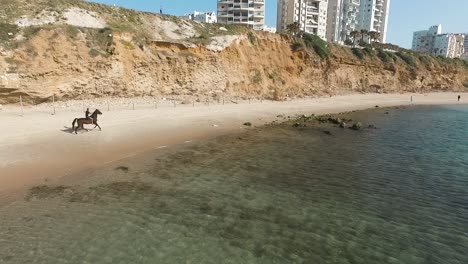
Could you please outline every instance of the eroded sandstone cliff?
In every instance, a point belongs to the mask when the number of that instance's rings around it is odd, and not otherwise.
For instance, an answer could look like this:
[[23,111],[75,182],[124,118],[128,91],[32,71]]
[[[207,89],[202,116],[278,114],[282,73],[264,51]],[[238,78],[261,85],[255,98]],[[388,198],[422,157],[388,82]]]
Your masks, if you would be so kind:
[[[314,50],[288,36],[230,28],[225,29],[218,25],[204,25],[185,21],[169,16],[132,12],[135,21],[128,21],[130,11],[119,9],[120,14],[135,28],[114,25],[105,6],[92,5],[88,14],[82,2],[78,7],[65,6],[60,10],[39,9],[33,14],[24,14],[13,17],[5,16],[0,25],[0,103],[16,103],[20,94],[26,102],[37,103],[50,100],[53,94],[57,100],[109,96],[121,97],[174,95],[189,97],[221,96],[260,97],[280,100],[287,96],[328,95],[358,92],[382,92],[386,93],[442,91],[468,91],[468,65],[462,61],[446,60],[410,53],[395,53],[374,49],[356,50],[328,44],[329,57],[322,57]],[[82,20],[75,18],[81,14]]]

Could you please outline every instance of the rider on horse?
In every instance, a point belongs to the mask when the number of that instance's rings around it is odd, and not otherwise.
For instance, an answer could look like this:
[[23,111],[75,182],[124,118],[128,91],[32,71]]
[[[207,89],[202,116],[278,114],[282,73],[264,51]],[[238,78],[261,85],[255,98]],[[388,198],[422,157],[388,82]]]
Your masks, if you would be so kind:
[[87,108],[85,114],[86,119],[91,119],[91,121],[92,123],[90,124],[94,124],[94,120],[93,119],[90,115],[89,108]]

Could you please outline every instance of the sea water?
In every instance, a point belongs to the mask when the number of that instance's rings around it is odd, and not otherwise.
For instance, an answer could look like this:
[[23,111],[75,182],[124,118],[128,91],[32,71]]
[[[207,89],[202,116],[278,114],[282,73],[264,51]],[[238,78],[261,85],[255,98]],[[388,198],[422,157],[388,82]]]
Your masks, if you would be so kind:
[[31,189],[24,199],[0,208],[0,263],[353,263],[468,264],[468,107],[458,106],[379,109],[348,114],[352,119],[361,121],[364,125],[373,124],[377,129],[366,128],[359,132],[330,125],[315,125],[296,127],[287,124],[254,129],[246,133],[221,137],[216,139],[122,161],[109,167],[85,172],[61,184],[49,183]]

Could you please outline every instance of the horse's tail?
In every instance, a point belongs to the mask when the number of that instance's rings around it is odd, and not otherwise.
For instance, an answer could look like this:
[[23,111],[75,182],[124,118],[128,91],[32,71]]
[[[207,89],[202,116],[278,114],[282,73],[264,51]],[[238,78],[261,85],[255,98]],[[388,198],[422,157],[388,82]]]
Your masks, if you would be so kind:
[[75,122],[76,123],[78,118],[75,118],[72,124],[72,128],[73,130],[75,126]]

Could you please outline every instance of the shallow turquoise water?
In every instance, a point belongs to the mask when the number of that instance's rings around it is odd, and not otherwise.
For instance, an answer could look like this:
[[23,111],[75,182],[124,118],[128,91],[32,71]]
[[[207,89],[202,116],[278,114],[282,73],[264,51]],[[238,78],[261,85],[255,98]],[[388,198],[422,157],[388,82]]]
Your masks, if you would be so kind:
[[[186,147],[124,161],[111,167],[83,173],[83,178],[77,179],[60,188],[52,186],[34,189],[25,200],[0,208],[0,263],[383,263],[468,263],[468,107],[410,107],[403,109],[383,109],[353,113],[352,118],[379,127],[358,132],[325,125],[303,128],[284,126],[263,128],[240,135],[228,136]],[[324,130],[330,131],[332,135],[325,135]]]

